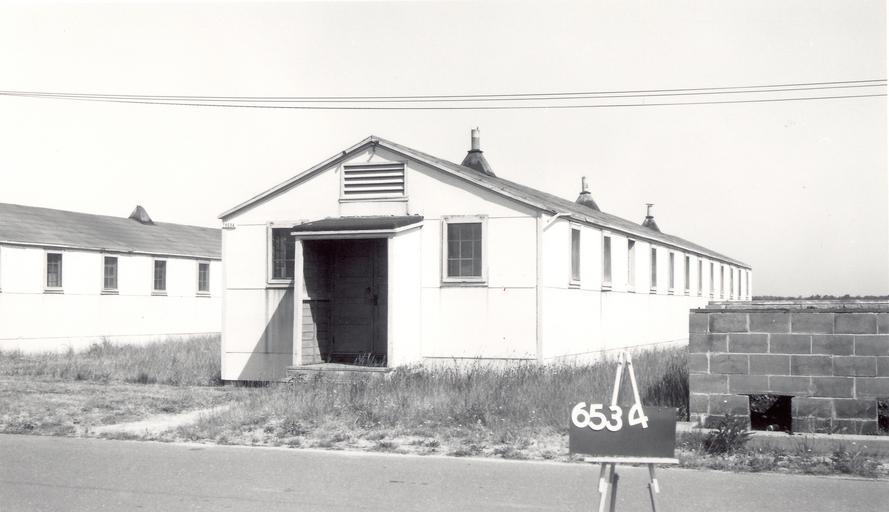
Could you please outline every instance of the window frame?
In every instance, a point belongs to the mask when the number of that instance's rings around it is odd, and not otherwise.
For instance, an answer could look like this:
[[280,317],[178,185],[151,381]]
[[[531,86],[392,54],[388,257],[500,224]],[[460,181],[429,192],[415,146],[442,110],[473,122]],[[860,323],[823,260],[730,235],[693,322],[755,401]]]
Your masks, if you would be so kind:
[[[488,234],[487,229],[488,219],[487,215],[450,215],[441,217],[441,249],[440,253],[441,265],[441,284],[453,286],[476,286],[487,285],[488,277]],[[448,224],[475,224],[480,224],[481,230],[481,260],[480,264],[481,276],[460,276],[452,277],[448,275]]]
[[668,264],[669,266],[668,271],[668,294],[673,294],[675,289],[675,251],[669,251]]
[[[211,262],[208,260],[196,260],[196,296],[211,296],[211,285],[210,281],[211,269]],[[207,280],[206,282],[207,286],[207,290],[201,290],[201,278],[200,273],[201,269],[201,265],[207,265]]]
[[628,292],[634,292],[636,284],[636,265],[637,261],[636,248],[636,239],[627,239],[627,282],[626,286]]
[[[166,296],[167,294],[168,260],[165,258],[152,258],[152,295],[161,296]],[[159,289],[156,287],[157,281],[157,263],[163,262],[163,289]]]
[[[612,289],[613,283],[613,251],[612,238],[611,233],[603,232],[602,239],[602,275],[601,286],[603,290],[608,290]],[[606,250],[606,244],[607,246],[607,253]]]
[[[103,253],[101,258],[102,278],[102,294],[109,295],[119,294],[119,257],[112,254],[105,254]],[[110,288],[106,286],[106,276],[105,274],[107,259],[114,259],[114,287]]]
[[658,252],[656,246],[651,246],[650,251],[650,257],[649,261],[650,265],[650,293],[657,293],[658,277],[657,260],[657,256]]
[[710,276],[709,283],[709,298],[715,298],[715,263],[712,261],[709,262],[710,269],[709,276]]
[[699,297],[703,295],[703,259],[699,257],[697,259],[698,264],[697,295]]
[[[267,284],[271,287],[289,287],[293,286],[294,278],[276,278],[274,275],[274,240],[275,230],[285,230],[292,231],[292,227],[295,223],[284,225],[277,225],[274,223],[267,224],[266,243],[267,257],[266,274]],[[294,244],[294,265],[297,258],[295,252],[296,236],[288,234],[292,239]],[[294,267],[294,272],[297,270]]]
[[690,295],[690,291],[691,287],[690,285],[691,275],[691,256],[687,254],[684,254],[684,295]]
[[[582,255],[582,232],[580,224],[569,223],[569,287],[576,288],[581,286],[583,274]],[[574,234],[577,233],[577,249],[576,260],[574,251],[575,245],[575,241]],[[577,267],[575,277],[575,262]]]
[[720,287],[719,298],[724,300],[725,296],[725,265],[720,264]]
[[[64,264],[64,252],[59,250],[50,250],[48,249],[44,251],[44,271],[43,273],[44,293],[63,293],[64,287],[64,283],[63,278],[64,274],[63,270]],[[58,255],[59,259],[58,286],[49,286],[49,255]]]

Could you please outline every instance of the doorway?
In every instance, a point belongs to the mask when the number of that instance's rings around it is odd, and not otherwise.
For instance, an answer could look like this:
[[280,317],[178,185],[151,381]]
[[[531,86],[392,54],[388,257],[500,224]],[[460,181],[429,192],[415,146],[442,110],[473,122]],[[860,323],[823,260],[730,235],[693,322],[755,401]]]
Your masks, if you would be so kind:
[[303,307],[303,364],[334,363],[368,366],[387,366],[388,282],[388,253],[387,238],[369,239],[309,240],[303,241],[305,296]]

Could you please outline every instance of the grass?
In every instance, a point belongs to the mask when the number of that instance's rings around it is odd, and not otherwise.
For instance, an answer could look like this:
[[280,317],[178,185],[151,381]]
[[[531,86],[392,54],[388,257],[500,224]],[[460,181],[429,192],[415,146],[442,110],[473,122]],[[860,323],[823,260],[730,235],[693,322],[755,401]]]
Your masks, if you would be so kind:
[[139,345],[120,345],[106,341],[92,345],[89,349],[79,352],[25,354],[18,351],[0,352],[0,375],[69,381],[118,382],[145,384],[167,384],[177,386],[211,386],[220,384],[220,337],[216,336],[196,336],[186,341],[172,340]]

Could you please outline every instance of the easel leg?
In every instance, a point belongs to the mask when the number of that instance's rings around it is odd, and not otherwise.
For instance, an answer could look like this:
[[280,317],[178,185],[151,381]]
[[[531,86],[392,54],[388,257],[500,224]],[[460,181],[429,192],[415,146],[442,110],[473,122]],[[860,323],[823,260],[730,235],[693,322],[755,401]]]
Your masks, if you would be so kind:
[[619,480],[619,476],[616,472],[613,477],[611,492],[611,496],[610,503],[609,512],[615,512],[616,506],[616,499],[618,488]]
[[601,467],[600,486],[599,485],[600,501],[598,511],[601,512],[606,512],[606,505],[609,492],[610,491],[612,495],[614,491],[613,486],[615,465],[611,464],[603,463]]
[[650,477],[650,483],[648,484],[652,510],[653,512],[657,512],[656,501],[655,495],[659,492],[659,487],[658,482],[655,475],[655,471],[654,464],[648,464],[649,473]]

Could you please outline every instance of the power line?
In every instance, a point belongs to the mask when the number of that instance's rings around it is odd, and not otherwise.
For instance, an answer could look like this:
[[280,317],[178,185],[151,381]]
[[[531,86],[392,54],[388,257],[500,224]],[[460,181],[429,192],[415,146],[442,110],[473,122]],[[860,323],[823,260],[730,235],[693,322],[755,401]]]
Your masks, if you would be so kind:
[[230,104],[224,103],[134,100],[92,97],[63,97],[0,93],[1,95],[77,101],[132,104],[176,106],[230,108],[277,109],[300,110],[397,110],[401,111],[416,110],[519,110],[542,109],[572,109],[671,106],[758,103],[817,100],[829,100],[876,97],[885,97],[887,94],[868,94],[777,98],[767,98],[740,100],[695,101],[648,103],[649,102],[564,105],[484,105],[462,106],[362,106],[320,105],[275,105],[253,104]]
[[865,87],[886,87],[886,79],[841,81],[773,84],[713,87],[661,89],[619,90],[570,92],[481,94],[445,95],[357,96],[233,96],[187,95],[115,94],[32,91],[0,91],[0,95],[17,96],[49,96],[93,98],[134,99],[155,101],[165,100],[184,101],[281,102],[339,102],[354,101],[375,103],[392,101],[417,102],[429,100],[444,101],[453,101],[478,100],[484,98],[495,98],[507,101],[522,100],[527,98],[544,99],[555,99],[563,96],[569,99],[586,99],[573,97],[612,95],[617,97],[686,95],[700,94],[759,93],[765,92]]
[[819,91],[824,90],[881,87],[886,87],[886,79],[760,85],[693,88],[578,92],[527,93],[456,95],[380,96],[206,96],[180,95],[141,95],[24,91],[0,91],[0,95],[76,99],[113,100],[134,100],[156,102],[208,102],[295,103],[412,103],[445,102],[450,103],[503,101],[507,102],[524,101],[631,98],[646,97],[691,96],[734,94],[757,94],[775,92]]

